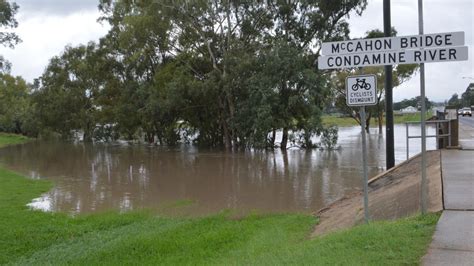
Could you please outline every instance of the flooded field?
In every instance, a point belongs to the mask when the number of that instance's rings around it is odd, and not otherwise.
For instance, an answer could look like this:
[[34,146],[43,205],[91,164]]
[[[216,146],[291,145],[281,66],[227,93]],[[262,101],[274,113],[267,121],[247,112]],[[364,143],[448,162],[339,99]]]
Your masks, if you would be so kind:
[[[39,141],[0,149],[0,162],[8,168],[35,179],[48,179],[54,181],[56,187],[31,203],[32,207],[48,211],[61,211],[71,213],[85,213],[115,209],[122,211],[143,208],[157,208],[180,201],[192,202],[193,213],[205,214],[227,209],[242,211],[257,210],[263,212],[313,212],[341,197],[361,188],[361,140],[359,127],[340,128],[339,135],[340,149],[335,151],[305,150],[291,149],[284,153],[280,151],[253,151],[233,153],[205,150],[187,146],[175,148],[166,148],[142,145],[118,145],[106,144],[90,145],[43,142]],[[385,138],[373,129],[368,137],[369,155],[369,173],[372,177],[385,169]],[[397,163],[406,159],[405,125],[396,125],[395,130],[396,159]],[[410,140],[410,154],[414,155],[420,151],[419,140]],[[428,149],[435,149],[435,139],[428,139]],[[412,126],[409,134],[419,134],[419,127]],[[428,134],[433,134],[434,128],[428,128]]]

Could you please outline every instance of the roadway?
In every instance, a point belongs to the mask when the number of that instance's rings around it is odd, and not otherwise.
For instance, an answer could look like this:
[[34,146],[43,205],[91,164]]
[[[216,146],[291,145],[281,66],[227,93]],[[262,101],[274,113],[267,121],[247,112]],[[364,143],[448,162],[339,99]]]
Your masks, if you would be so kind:
[[474,150],[474,117],[465,117],[459,116],[459,143],[462,148],[462,149],[469,150]]
[[464,125],[466,125],[470,127],[473,127],[474,129],[474,117],[470,116],[472,117],[464,116],[466,117],[460,116],[459,117],[459,122]]

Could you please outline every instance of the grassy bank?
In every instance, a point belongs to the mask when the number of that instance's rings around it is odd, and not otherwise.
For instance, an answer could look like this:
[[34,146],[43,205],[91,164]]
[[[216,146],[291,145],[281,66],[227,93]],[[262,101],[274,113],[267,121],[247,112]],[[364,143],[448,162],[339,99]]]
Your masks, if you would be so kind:
[[6,146],[7,145],[11,145],[24,143],[28,141],[29,140],[27,137],[19,135],[13,134],[4,133],[0,133],[0,147]]
[[[349,117],[341,117],[329,115],[324,115],[322,118],[323,124],[326,126],[335,125],[340,127],[344,127],[357,126],[358,124],[353,118]],[[419,112],[415,114],[411,114],[395,115],[394,118],[394,123],[397,124],[401,124],[407,122],[416,121],[420,121],[421,117]],[[375,127],[378,126],[378,122],[375,118],[371,118],[371,126]],[[385,125],[385,120],[384,123]]]
[[52,185],[49,181],[31,180],[4,169],[0,169],[0,264],[118,264],[304,264],[416,264],[424,253],[431,238],[438,216],[434,215],[405,219],[394,222],[377,222],[315,239],[307,238],[317,221],[313,216],[297,214],[263,215],[252,215],[237,219],[225,212],[212,216],[201,218],[170,218],[157,216],[147,212],[135,212],[120,214],[114,212],[75,217],[29,210],[26,205],[32,199],[51,189]]

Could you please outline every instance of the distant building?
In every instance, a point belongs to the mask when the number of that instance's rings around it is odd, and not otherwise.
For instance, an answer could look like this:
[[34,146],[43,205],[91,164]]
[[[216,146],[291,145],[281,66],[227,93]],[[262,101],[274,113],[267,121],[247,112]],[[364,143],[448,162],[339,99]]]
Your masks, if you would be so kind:
[[403,114],[417,113],[418,111],[418,109],[417,108],[412,106],[408,106],[408,107],[402,109],[399,111]]

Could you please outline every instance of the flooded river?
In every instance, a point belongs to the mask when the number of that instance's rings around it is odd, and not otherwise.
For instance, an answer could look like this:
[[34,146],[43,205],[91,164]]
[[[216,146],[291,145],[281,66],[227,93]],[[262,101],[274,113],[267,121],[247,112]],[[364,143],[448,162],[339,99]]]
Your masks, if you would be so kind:
[[[341,148],[335,151],[305,150],[290,149],[285,153],[278,151],[253,151],[233,153],[204,150],[189,146],[177,148],[164,148],[141,145],[121,145],[101,144],[95,145],[52,143],[39,141],[21,145],[7,147],[0,150],[0,162],[8,168],[36,179],[48,179],[54,181],[55,187],[34,201],[31,206],[48,211],[61,211],[71,213],[85,213],[115,209],[122,211],[143,208],[159,208],[167,204],[184,200],[193,202],[193,210],[198,214],[212,213],[226,208],[241,211],[258,210],[262,212],[314,212],[341,197],[361,188],[361,137],[359,126],[339,129],[339,144]],[[385,139],[374,128],[368,138],[369,158],[369,173],[372,177],[385,169]],[[400,162],[406,159],[405,125],[396,125],[395,129],[396,161]],[[420,152],[419,140],[410,140],[411,155]],[[435,149],[435,139],[428,139],[428,149]],[[419,134],[419,127],[414,126],[410,128],[411,134]],[[432,134],[435,129],[429,128],[427,133]]]

